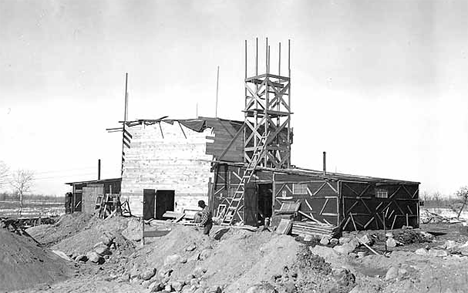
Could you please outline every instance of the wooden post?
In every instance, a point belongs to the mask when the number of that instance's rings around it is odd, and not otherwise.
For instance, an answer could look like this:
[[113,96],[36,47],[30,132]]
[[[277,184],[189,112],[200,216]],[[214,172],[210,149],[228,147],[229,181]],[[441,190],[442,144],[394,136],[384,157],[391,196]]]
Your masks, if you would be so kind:
[[218,116],[218,99],[219,83],[219,65],[217,68],[217,75],[216,92],[216,103],[215,114],[215,118],[219,117]]
[[146,245],[145,244],[145,235],[144,231],[145,229],[144,225],[144,221],[143,217],[141,218],[142,222],[142,246]]
[[98,159],[98,180],[102,179],[101,178],[101,159]]
[[404,214],[406,215],[406,225],[408,228],[409,224],[409,218],[408,214]]

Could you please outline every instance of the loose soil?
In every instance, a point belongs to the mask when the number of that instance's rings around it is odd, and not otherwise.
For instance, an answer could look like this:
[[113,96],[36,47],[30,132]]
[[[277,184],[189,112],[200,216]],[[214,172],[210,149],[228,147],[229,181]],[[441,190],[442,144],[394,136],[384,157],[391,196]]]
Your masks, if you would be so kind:
[[[303,238],[281,235],[267,231],[253,232],[237,228],[230,229],[214,227],[210,237],[205,236],[195,227],[168,223],[162,228],[172,230],[165,236],[147,239],[145,246],[137,239],[129,240],[140,232],[132,219],[116,217],[105,220],[93,218],[86,218],[82,215],[67,215],[62,221],[52,226],[38,227],[28,230],[40,242],[73,258],[85,254],[109,239],[113,239],[109,254],[105,256],[103,264],[75,261],[67,262],[77,267],[73,277],[65,280],[67,263],[46,249],[38,246],[32,239],[9,232],[12,236],[4,237],[2,233],[0,240],[10,239],[9,247],[15,247],[15,251],[3,249],[2,253],[21,261],[41,259],[54,263],[54,267],[64,268],[49,277],[41,277],[49,284],[18,292],[150,292],[149,284],[170,284],[175,288],[179,285],[183,292],[253,292],[337,292],[468,292],[468,256],[445,249],[446,241],[450,240],[460,246],[468,241],[467,228],[459,224],[435,224],[423,225],[421,229],[393,230],[393,236],[404,245],[385,249],[385,231],[367,231],[342,235],[351,238],[366,235],[375,242],[372,246],[380,255],[375,255],[362,245],[349,255],[339,255],[333,248],[337,243],[322,246],[317,239],[305,242]],[[420,248],[449,251],[445,256],[418,255],[414,252]],[[0,287],[4,290],[24,289],[36,283],[32,282],[20,288],[3,289],[5,282],[12,277],[4,277],[0,282]],[[24,270],[16,277],[28,275],[38,267],[24,266]],[[432,239],[420,231],[427,231],[435,235]],[[130,226],[134,231],[128,232]]]

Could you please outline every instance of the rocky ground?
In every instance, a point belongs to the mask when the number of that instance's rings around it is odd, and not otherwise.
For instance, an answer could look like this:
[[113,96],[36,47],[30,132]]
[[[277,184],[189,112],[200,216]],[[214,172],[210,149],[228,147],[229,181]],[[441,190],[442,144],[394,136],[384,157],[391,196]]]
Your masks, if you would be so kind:
[[[346,233],[340,238],[324,238],[310,239],[277,234],[264,229],[253,231],[236,228],[214,227],[210,237],[205,236],[195,227],[154,221],[145,226],[145,230],[170,231],[167,235],[147,239],[144,246],[141,240],[141,223],[131,218],[116,217],[103,220],[77,214],[63,216],[56,224],[40,226],[28,229],[24,234],[5,228],[1,231],[0,244],[4,247],[15,246],[16,250],[4,250],[0,259],[0,292],[97,292],[250,292],[468,292],[468,230],[461,224],[428,224],[419,229],[407,229],[388,231],[367,231]],[[47,272],[50,277],[34,274]],[[7,258],[9,266],[7,270],[4,262]]]

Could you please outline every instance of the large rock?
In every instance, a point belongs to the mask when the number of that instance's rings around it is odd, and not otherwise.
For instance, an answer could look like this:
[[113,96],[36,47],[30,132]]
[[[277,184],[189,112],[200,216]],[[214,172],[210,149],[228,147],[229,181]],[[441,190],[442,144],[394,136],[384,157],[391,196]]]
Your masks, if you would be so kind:
[[387,247],[392,248],[396,247],[397,245],[397,243],[395,239],[391,237],[387,239],[386,242]]
[[398,277],[398,268],[394,267],[391,267],[387,272],[385,278],[386,280],[390,280],[394,279]]
[[323,236],[320,241],[320,244],[325,246],[329,244],[330,241],[330,237],[327,236]]
[[205,272],[206,274],[207,269],[202,267],[197,267],[192,271],[192,275],[196,278],[200,278]]
[[428,251],[424,248],[420,248],[418,249],[414,252],[418,255],[420,255],[424,256],[428,254]]
[[181,260],[181,256],[177,254],[173,254],[175,255],[170,255],[165,258],[164,262],[164,266],[169,266],[173,265],[177,263]]
[[94,249],[95,252],[101,256],[108,255],[110,254],[110,251],[106,245],[102,244],[100,245],[95,248]]
[[146,280],[150,280],[156,273],[156,269],[154,268],[145,268],[141,274],[140,273],[140,278],[146,281]]
[[91,251],[87,253],[86,256],[88,259],[90,261],[94,263],[99,263],[99,264],[104,262],[104,260],[100,255],[93,251]]
[[322,246],[318,246],[318,245],[314,247],[309,246],[309,250],[314,254],[324,258],[325,260],[329,262],[334,260],[338,258],[339,257],[336,251],[332,248]]
[[333,249],[337,252],[341,254],[347,255],[348,254],[352,252],[357,247],[351,242],[349,242],[342,245],[335,246]]
[[142,225],[139,221],[135,219],[128,222],[128,225],[126,229],[122,231],[122,235],[125,239],[133,241],[137,241],[141,240],[142,236]]

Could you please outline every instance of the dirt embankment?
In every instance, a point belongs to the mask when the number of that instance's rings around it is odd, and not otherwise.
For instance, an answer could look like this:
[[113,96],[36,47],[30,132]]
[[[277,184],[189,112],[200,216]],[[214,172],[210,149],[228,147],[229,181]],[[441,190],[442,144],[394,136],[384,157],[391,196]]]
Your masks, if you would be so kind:
[[42,284],[49,284],[64,280],[73,274],[73,265],[67,262],[51,251],[42,247],[28,235],[19,231],[21,230],[12,231],[6,227],[0,227],[0,292],[5,292],[40,286]]
[[[145,245],[141,245],[141,223],[131,218],[90,219],[76,222],[71,217],[62,221],[63,226],[47,227],[51,235],[39,239],[53,245],[53,249],[60,250],[74,259],[74,264],[80,268],[74,278],[53,284],[42,292],[56,293],[63,292],[155,292],[212,293],[216,292],[283,293],[330,292],[336,293],[415,292],[468,292],[468,245],[464,227],[440,226],[426,226],[427,230],[435,234],[435,238],[422,230],[412,229],[393,231],[394,244],[399,244],[390,248],[387,237],[383,231],[366,231],[349,233],[338,239],[314,239],[310,241],[267,231],[253,232],[236,228],[214,228],[210,237],[206,237],[197,228],[165,223],[160,229],[171,228],[171,232],[165,236],[148,239]],[[85,260],[90,251],[99,251],[100,261]],[[37,257],[41,252],[26,254],[22,248],[20,255],[27,259]],[[381,255],[375,255],[359,241],[364,241]],[[15,255],[15,251],[8,251],[7,255]],[[25,247],[20,242],[17,247]],[[31,274],[27,270],[22,274]],[[50,279],[51,283],[59,279]],[[36,292],[32,289],[24,292]]]

